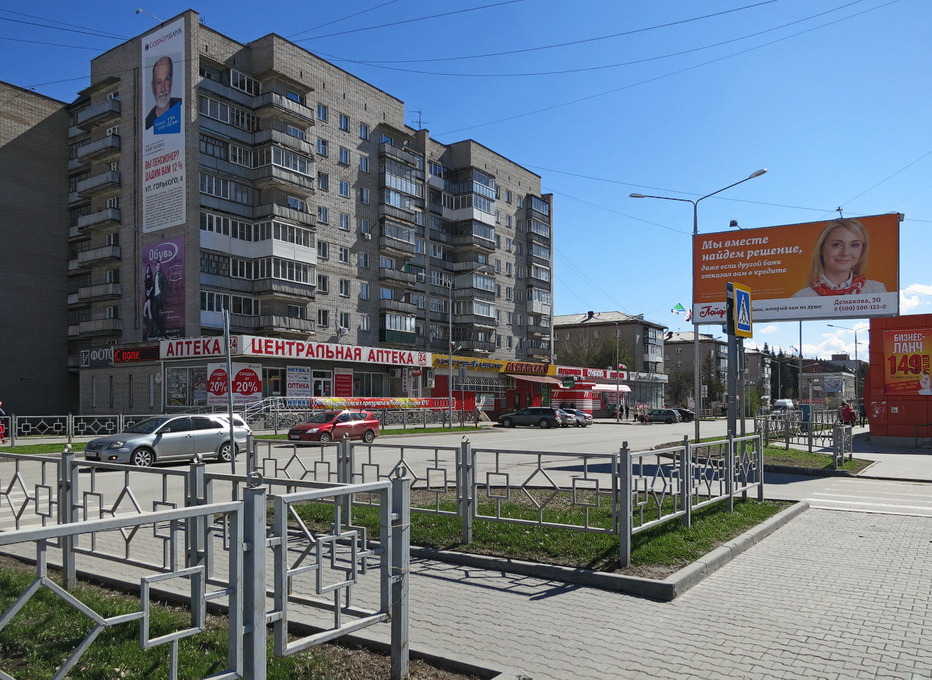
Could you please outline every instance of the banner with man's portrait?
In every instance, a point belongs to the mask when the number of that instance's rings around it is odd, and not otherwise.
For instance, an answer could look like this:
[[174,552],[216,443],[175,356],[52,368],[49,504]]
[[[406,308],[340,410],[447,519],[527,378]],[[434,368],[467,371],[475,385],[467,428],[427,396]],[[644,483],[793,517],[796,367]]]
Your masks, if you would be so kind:
[[141,118],[140,123],[142,146],[140,173],[142,177],[142,232],[151,232],[183,224],[186,220],[185,120],[183,95],[186,91],[185,26],[181,18],[144,37],[141,42]]

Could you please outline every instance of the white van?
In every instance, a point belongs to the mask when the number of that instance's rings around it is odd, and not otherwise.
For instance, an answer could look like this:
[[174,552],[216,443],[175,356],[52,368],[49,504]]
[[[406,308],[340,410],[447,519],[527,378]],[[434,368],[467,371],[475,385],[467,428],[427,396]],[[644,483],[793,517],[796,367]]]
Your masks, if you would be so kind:
[[792,399],[777,399],[774,403],[772,407],[772,412],[776,412],[795,409],[795,405]]

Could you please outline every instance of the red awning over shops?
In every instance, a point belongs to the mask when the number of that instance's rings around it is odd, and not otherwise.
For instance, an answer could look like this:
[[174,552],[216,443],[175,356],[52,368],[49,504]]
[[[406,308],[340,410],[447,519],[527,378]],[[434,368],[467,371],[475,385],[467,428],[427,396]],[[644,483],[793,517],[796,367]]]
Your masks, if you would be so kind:
[[514,374],[505,374],[517,380],[521,380],[561,386],[563,382],[559,379],[547,376],[526,375]]

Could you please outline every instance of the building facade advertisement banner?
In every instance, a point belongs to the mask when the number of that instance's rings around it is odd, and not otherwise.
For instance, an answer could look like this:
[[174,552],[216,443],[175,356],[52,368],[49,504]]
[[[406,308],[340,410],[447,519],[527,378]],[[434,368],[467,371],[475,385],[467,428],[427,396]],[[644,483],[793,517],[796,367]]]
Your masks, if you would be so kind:
[[242,336],[242,353],[251,356],[261,356],[292,359],[306,359],[394,366],[429,366],[431,362],[431,354],[426,352],[378,348],[359,346],[248,336]]
[[143,282],[141,306],[142,314],[143,340],[149,340],[184,336],[185,328],[184,306],[185,302],[184,251],[184,237],[179,237],[142,247],[141,273]]
[[[232,363],[233,380],[232,385],[233,403],[239,405],[262,399],[262,367],[257,364]],[[228,404],[228,389],[226,363],[209,363],[207,367],[208,378],[207,389],[207,400],[209,406],[216,406]]]
[[899,225],[903,215],[894,213],[881,215],[696,235],[693,243],[694,283],[693,322],[700,324],[723,324],[726,319],[725,283],[729,280],[751,290],[753,321],[853,318],[897,315],[899,310]]
[[286,392],[287,402],[289,407],[301,407],[300,403],[306,403],[306,401],[311,395],[311,368],[308,366],[292,366],[286,366]]
[[932,395],[932,329],[913,329],[911,330],[885,330],[883,336],[884,360],[884,390],[886,395],[906,396],[911,395]]
[[141,41],[141,96],[140,121],[142,150],[140,174],[143,178],[142,187],[142,232],[152,232],[182,224],[186,222],[185,104],[179,95],[186,91],[186,75],[187,71],[185,21],[181,18],[144,37]]
[[346,368],[340,368],[334,368],[334,396],[340,398],[353,397],[353,379],[354,373],[352,369]]

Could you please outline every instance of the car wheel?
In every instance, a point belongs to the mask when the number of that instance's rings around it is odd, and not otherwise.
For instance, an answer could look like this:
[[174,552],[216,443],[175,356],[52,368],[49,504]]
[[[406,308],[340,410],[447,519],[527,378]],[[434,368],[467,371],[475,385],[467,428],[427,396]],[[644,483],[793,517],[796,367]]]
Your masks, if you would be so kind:
[[665,421],[666,424],[671,424],[674,422],[673,419],[667,418]]
[[376,436],[373,430],[370,429],[365,431],[363,435],[362,440],[366,443],[372,443]]
[[515,425],[513,420],[509,418],[507,418],[502,421],[503,426],[507,428],[513,428]]
[[328,432],[323,432],[325,433],[321,433],[319,440],[321,442],[332,442],[333,440],[332,434]]
[[152,465],[155,460],[155,455],[153,450],[148,448],[143,447],[135,450],[131,456],[131,463],[136,466],[141,467],[148,467]]
[[539,427],[543,429],[547,429],[551,427],[552,425],[551,421],[546,419],[541,419],[538,424]]
[[232,459],[232,453],[233,449],[231,446],[229,441],[222,443],[219,449],[218,454],[218,460],[224,462],[230,462]]

